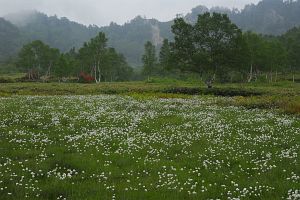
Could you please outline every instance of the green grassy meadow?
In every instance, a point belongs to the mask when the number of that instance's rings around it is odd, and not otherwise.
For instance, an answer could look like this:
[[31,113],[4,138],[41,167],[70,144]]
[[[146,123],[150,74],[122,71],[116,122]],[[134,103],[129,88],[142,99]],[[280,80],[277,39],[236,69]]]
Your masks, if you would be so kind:
[[[299,102],[299,84],[282,83],[275,85],[236,85],[216,85],[215,90],[207,90],[202,84],[177,82],[153,83],[138,82],[134,83],[89,84],[15,83],[0,84],[0,199],[129,199],[299,199],[300,191],[300,162],[299,158],[300,148],[300,119],[298,110]],[[244,96],[234,96],[240,94]]]

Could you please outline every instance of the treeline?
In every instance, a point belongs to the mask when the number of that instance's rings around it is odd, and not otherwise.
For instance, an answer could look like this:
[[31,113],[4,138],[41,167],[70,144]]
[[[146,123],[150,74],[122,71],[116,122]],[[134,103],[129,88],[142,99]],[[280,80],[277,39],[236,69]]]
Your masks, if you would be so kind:
[[[57,48],[62,52],[68,52],[73,46],[77,49],[81,48],[83,43],[94,37],[100,32],[104,32],[109,39],[108,46],[114,47],[116,50],[124,55],[130,65],[136,67],[142,64],[141,59],[143,52],[144,45],[149,39],[158,49],[162,44],[162,39],[165,38],[173,42],[173,35],[171,31],[173,20],[164,23],[154,19],[147,19],[139,16],[122,25],[112,23],[108,26],[103,27],[91,26],[87,26],[71,21],[64,17],[51,16],[35,11],[23,11],[17,13],[4,16],[4,19],[0,17],[0,71],[3,69],[1,63],[10,63],[16,56],[22,45],[35,40],[40,40],[52,47]],[[203,14],[206,12],[214,13],[212,12],[227,14],[232,21],[240,28],[244,31],[250,30],[257,33],[265,34],[280,35],[292,28],[300,25],[300,0],[262,0],[257,4],[248,5],[242,10],[214,7],[210,9],[204,6],[200,6],[193,8],[191,13],[183,17],[189,22],[196,23],[199,14]]]
[[280,37],[259,35],[252,32],[243,32],[230,20],[226,14],[212,13],[207,13],[198,16],[198,20],[194,24],[188,23],[182,18],[176,18],[172,30],[174,37],[174,41],[170,42],[165,40],[159,53],[156,53],[154,45],[150,42],[145,43],[145,52],[143,58],[144,65],[143,70],[144,74],[149,77],[153,76],[181,74],[186,72],[197,73],[207,84],[209,88],[214,81],[223,82],[247,82],[256,81],[260,79],[271,82],[277,81],[279,73],[284,74],[290,73],[294,74],[300,70],[300,28],[295,28]]
[[184,74],[196,74],[210,87],[215,82],[243,82],[260,81],[277,82],[279,75],[291,74],[295,74],[300,71],[300,28],[293,28],[285,34],[281,36],[267,36],[261,35],[251,32],[244,32],[228,18],[227,14],[211,13],[206,13],[198,16],[198,20],[194,23],[189,23],[183,18],[176,18],[171,29],[175,39],[172,41],[165,39],[158,53],[155,45],[149,41],[145,45],[145,49],[144,54],[141,59],[143,63],[142,73],[133,70],[127,63],[125,57],[113,48],[107,47],[108,40],[104,33],[100,32],[96,37],[85,43],[81,48],[77,50],[73,47],[68,53],[62,53],[57,49],[51,47],[38,40],[23,46],[19,53],[16,65],[20,70],[27,73],[26,80],[62,81],[99,82],[109,82],[133,80],[148,79],[155,76],[166,77],[180,77]]
[[100,32],[96,37],[87,42],[77,52],[74,47],[67,53],[61,53],[58,49],[52,48],[38,40],[23,46],[19,53],[16,64],[18,68],[27,73],[26,80],[42,80],[47,81],[51,80],[64,81],[75,79],[74,81],[87,82],[121,81],[130,80],[133,72],[133,70],[127,63],[123,55],[116,52],[114,48],[107,47],[107,39],[104,33]]

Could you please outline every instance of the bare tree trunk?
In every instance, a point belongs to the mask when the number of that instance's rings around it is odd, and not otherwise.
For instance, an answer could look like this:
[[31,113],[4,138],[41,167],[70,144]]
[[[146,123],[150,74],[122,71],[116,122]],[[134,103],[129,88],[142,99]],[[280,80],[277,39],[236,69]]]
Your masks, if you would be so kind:
[[278,75],[278,71],[276,69],[275,78],[275,82],[277,82]]
[[100,65],[100,61],[98,61],[98,66],[97,64],[98,72],[98,81],[100,84],[101,80],[101,74]]
[[95,63],[94,64],[93,68],[94,72],[94,79],[97,84],[97,69]]
[[270,82],[273,82],[273,73],[271,69],[270,78]]
[[295,83],[295,74],[293,74],[293,83]]
[[253,75],[253,66],[251,63],[250,74],[248,79],[248,83],[250,83],[252,81]]

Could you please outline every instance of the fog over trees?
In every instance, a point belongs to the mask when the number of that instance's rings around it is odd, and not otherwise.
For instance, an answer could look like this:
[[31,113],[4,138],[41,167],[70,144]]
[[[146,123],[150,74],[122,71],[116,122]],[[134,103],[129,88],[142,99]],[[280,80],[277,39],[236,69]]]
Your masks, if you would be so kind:
[[[79,78],[80,72],[82,77],[95,80],[96,82],[129,80],[133,77],[138,78],[182,73],[187,71],[198,74],[203,78],[209,80],[217,79],[221,81],[240,81],[244,80],[251,81],[256,80],[258,73],[267,72],[266,79],[274,82],[278,72],[298,71],[299,67],[299,45],[300,1],[264,0],[255,5],[247,5],[243,10],[230,9],[219,7],[208,8],[204,6],[199,6],[192,9],[191,13],[184,16],[178,16],[175,20],[167,22],[161,22],[155,19],[149,19],[139,16],[121,26],[112,22],[109,26],[99,27],[94,25],[88,26],[73,22],[66,18],[60,18],[56,16],[49,16],[36,11],[8,15],[0,19],[0,63],[19,66],[18,70],[28,73],[28,78],[40,78],[40,76],[55,76],[61,80],[66,76],[75,76]],[[228,44],[226,39],[216,40],[213,35],[221,30],[225,35],[219,36],[225,38],[232,37],[236,39],[233,43]],[[33,53],[35,48],[42,49],[41,55]],[[136,68],[135,73],[131,67]],[[102,50],[98,49],[102,45]]]

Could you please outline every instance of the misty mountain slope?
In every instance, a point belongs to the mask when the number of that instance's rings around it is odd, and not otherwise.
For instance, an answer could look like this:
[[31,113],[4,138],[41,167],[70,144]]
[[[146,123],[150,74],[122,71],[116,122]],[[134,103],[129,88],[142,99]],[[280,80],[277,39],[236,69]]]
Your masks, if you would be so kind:
[[42,13],[35,11],[25,11],[27,12],[22,12],[5,16],[9,20],[16,25],[23,34],[25,38],[29,41],[36,40],[41,40],[46,43],[65,52],[70,50],[73,46],[77,48],[81,47],[83,43],[87,41],[91,38],[97,35],[99,28],[95,26],[85,26],[81,24],[71,21],[66,18],[59,18],[55,16],[48,16]]
[[110,26],[99,28],[106,34],[109,39],[109,45],[115,48],[124,55],[131,64],[136,66],[141,64],[141,59],[144,49],[144,45],[147,41],[151,41],[158,47],[161,45],[164,38],[172,38],[171,27],[172,22],[168,22],[164,23],[154,19],[146,19],[139,16],[129,22],[124,24],[123,26],[118,25],[114,23],[111,23]]
[[0,62],[2,62],[4,61],[10,57],[16,55],[19,48],[21,47],[21,43],[22,39],[21,33],[18,28],[9,22],[4,19],[5,18],[0,18]]
[[300,25],[300,1],[294,1],[290,0],[286,1],[280,0],[263,0],[256,5],[253,4],[245,6],[245,8],[240,11],[236,9],[231,10],[227,8],[218,7],[214,7],[210,9],[204,6],[200,6],[193,8],[191,13],[190,13],[185,16],[186,20],[193,23],[197,20],[197,16],[206,12],[216,12],[223,13],[227,14],[232,21],[240,27],[244,31],[250,30],[258,33],[274,35],[280,35],[292,28]]
[[172,37],[171,30],[171,22],[164,23],[154,19],[146,19],[139,16],[121,26],[112,22],[109,26],[100,28],[96,26],[85,26],[71,21],[66,18],[59,18],[55,16],[48,16],[42,13],[35,11],[26,11],[5,16],[7,20],[10,20],[23,34],[25,39],[23,43],[34,40],[41,40],[51,46],[59,49],[64,52],[68,51],[73,47],[80,48],[84,43],[97,35],[97,33],[101,31],[105,33],[109,39],[109,46],[116,48],[116,50],[124,55],[130,64],[136,66],[141,64],[141,59],[144,49],[144,45],[147,41],[151,41],[159,47],[162,43],[163,39]]
[[[17,29],[22,36],[22,45],[33,40],[41,40],[51,46],[59,49],[65,52],[73,47],[80,48],[84,42],[97,35],[99,31],[104,31],[109,39],[109,45],[113,47],[127,58],[128,63],[134,66],[141,66],[141,59],[144,49],[144,45],[147,41],[151,41],[159,48],[164,38],[172,39],[171,26],[174,21],[163,22],[153,19],[146,19],[139,16],[128,22],[123,25],[112,23],[108,26],[103,27],[91,26],[87,26],[71,21],[66,18],[59,18],[55,16],[48,16],[42,13],[29,11],[5,16],[5,18],[18,27],[14,29],[16,35]],[[258,33],[267,34],[278,35],[282,34],[293,27],[300,25],[300,1],[264,0],[256,5],[252,4],[247,6],[241,11],[220,7],[216,7],[209,9],[204,6],[199,6],[192,9],[191,13],[184,16],[186,20],[192,23],[196,21],[199,14],[207,12],[217,12],[229,14],[230,19],[245,31],[250,30]],[[5,28],[0,28],[0,33],[5,35]],[[16,50],[9,50],[11,55]],[[8,43],[14,41],[7,39]],[[2,54],[3,58],[7,54]],[[6,40],[2,39],[4,41],[3,46]]]
[[279,35],[284,33],[290,29],[296,26],[300,26],[300,1],[295,1],[287,0],[289,1],[275,0],[264,0],[255,5],[249,5],[244,8],[241,12],[231,14],[230,16],[235,23],[244,30],[251,30],[260,33],[266,34]]

